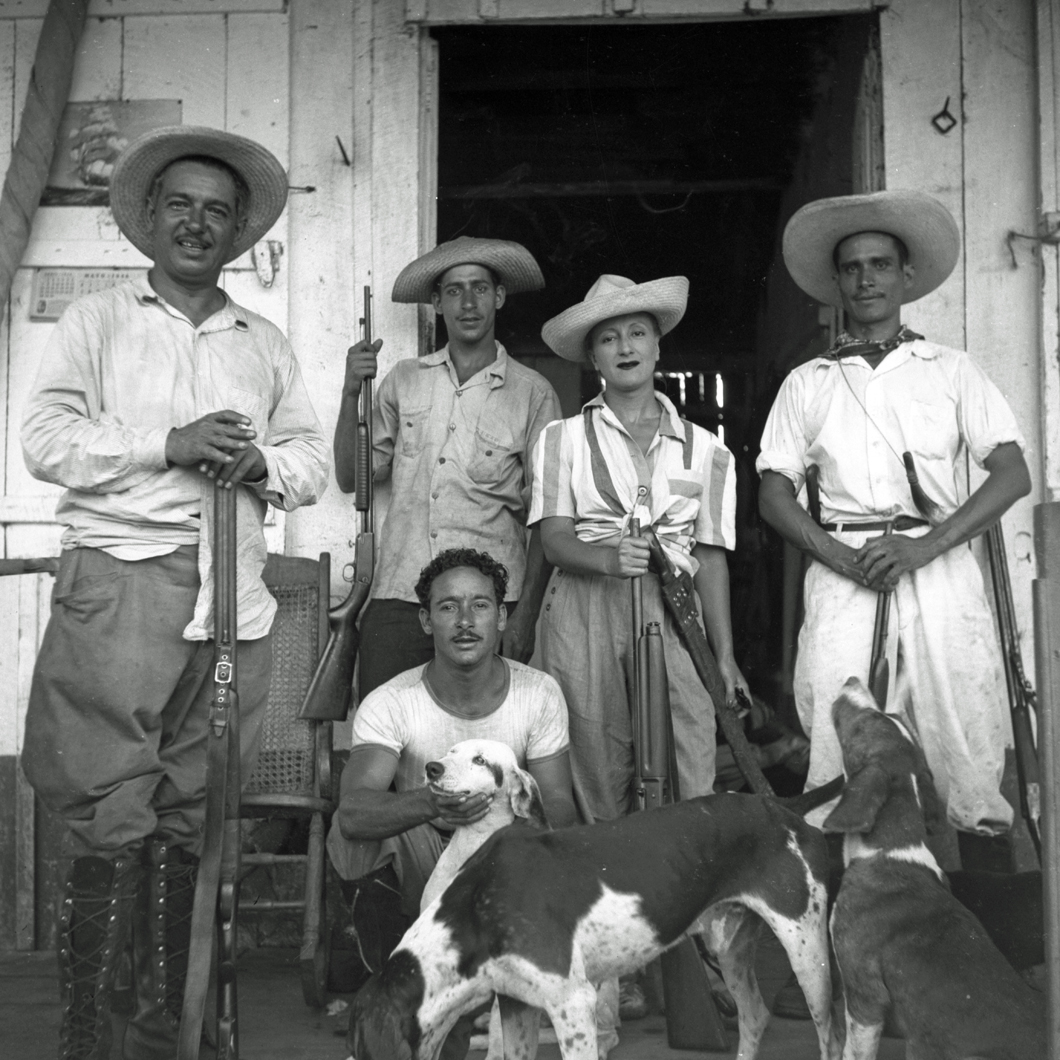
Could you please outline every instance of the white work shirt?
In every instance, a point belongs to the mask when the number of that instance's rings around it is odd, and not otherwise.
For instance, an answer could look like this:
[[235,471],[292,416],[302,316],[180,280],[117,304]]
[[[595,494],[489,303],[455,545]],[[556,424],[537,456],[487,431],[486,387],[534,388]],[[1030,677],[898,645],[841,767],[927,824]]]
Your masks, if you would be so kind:
[[1010,441],[1025,446],[1014,415],[998,389],[966,352],[919,339],[900,345],[873,369],[860,355],[837,360],[820,356],[794,369],[783,382],[766,423],[756,467],[760,474],[768,469],[783,474],[801,490],[807,467],[815,463],[820,471],[821,517],[825,523],[861,522],[901,515],[921,517],[913,502],[901,454],[912,452],[921,487],[948,517],[967,496],[963,462],[966,453],[980,466],[995,447]]
[[249,416],[268,474],[259,485],[237,489],[237,570],[239,637],[253,640],[268,633],[276,605],[260,578],[267,552],[262,528],[266,502],[286,510],[315,502],[325,490],[329,468],[328,448],[288,341],[274,324],[226,299],[224,307],[197,327],[155,293],[145,277],[77,300],[64,312],[50,339],[26,410],[21,437],[26,464],[34,477],[66,487],[57,506],[56,519],[65,524],[63,548],[95,547],[125,561],[168,554],[184,544],[198,545],[202,584],[193,619],[183,634],[192,641],[212,637],[212,530],[213,482],[193,467],[167,467],[164,448],[170,429],[182,427],[208,413],[229,409]]

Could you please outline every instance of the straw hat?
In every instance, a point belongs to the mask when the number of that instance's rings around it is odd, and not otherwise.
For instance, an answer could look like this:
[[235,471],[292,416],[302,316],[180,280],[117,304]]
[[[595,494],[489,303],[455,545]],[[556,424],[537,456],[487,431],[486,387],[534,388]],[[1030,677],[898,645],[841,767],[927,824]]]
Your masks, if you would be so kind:
[[146,207],[152,183],[161,170],[172,161],[189,156],[207,156],[224,162],[241,175],[250,190],[243,233],[234,243],[228,261],[234,259],[249,249],[267,233],[281,213],[286,202],[288,188],[286,171],[272,153],[253,140],[210,127],[181,125],[162,127],[149,131],[129,144],[117,159],[110,182],[110,205],[116,222],[123,233],[142,253],[153,258],[153,234]]
[[540,289],[545,286],[543,275],[533,255],[522,245],[511,241],[462,236],[454,240],[440,244],[408,265],[399,273],[392,290],[392,302],[430,304],[435,282],[447,270],[458,265],[474,264],[490,268],[497,274],[508,295]]
[[939,287],[955,268],[960,248],[960,234],[954,218],[943,204],[925,193],[911,190],[890,190],[872,193],[821,199],[801,207],[788,222],[783,235],[783,257],[791,276],[804,291],[820,302],[841,307],[841,298],[835,283],[834,249],[845,237],[864,232],[881,232],[898,237],[907,247],[914,280],[904,294],[903,303],[915,301]]
[[689,280],[682,276],[667,277],[638,284],[628,278],[604,273],[597,279],[583,300],[546,322],[542,329],[542,338],[554,352],[568,360],[582,362],[587,360],[584,344],[586,337],[595,325],[610,318],[640,312],[650,313],[657,319],[662,334],[666,334],[677,325],[685,313],[689,287]]

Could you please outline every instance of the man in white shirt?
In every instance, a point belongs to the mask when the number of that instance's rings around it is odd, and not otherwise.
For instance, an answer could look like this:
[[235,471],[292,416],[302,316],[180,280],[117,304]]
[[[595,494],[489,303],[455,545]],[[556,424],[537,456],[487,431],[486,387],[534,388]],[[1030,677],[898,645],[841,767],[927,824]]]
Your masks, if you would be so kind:
[[35,792],[67,824],[66,852],[72,859],[63,906],[59,963],[63,1002],[60,1057],[107,1059],[110,1043],[110,995],[116,962],[133,927],[137,1004],[120,1051],[127,1060],[174,1056],[185,979],[192,899],[203,837],[207,726],[212,695],[213,504],[218,489],[237,489],[238,659],[242,771],[247,778],[254,763],[271,671],[270,629],[276,605],[260,578],[267,552],[262,527],[267,503],[287,510],[316,501],[327,485],[327,448],[289,343],[273,324],[235,304],[218,285],[222,266],[247,250],[270,229],[286,203],[287,175],[272,154],[252,141],[213,129],[181,126],[154,130],[130,145],[115,164],[110,202],[121,231],[154,262],[148,276],[81,299],[67,309],[52,336],[27,406],[21,441],[31,474],[66,487],[56,513],[65,528],[51,616],[34,672],[22,763]]
[[469,549],[450,549],[439,554],[423,570],[415,589],[421,600],[420,621],[436,647],[433,659],[386,682],[364,699],[353,719],[353,748],[342,776],[340,804],[328,838],[328,850],[341,879],[355,881],[392,863],[401,889],[403,912],[415,919],[423,887],[454,826],[481,820],[488,810],[485,796],[459,797],[439,795],[426,784],[424,766],[464,739],[493,739],[507,744],[538,783],[548,820],[555,828],[575,823],[568,749],[567,708],[558,685],[549,675],[497,654],[507,617],[503,603],[508,571],[486,554]]
[[[784,257],[793,278],[809,295],[845,310],[846,328],[827,353],[796,368],[784,381],[765,427],[759,460],[761,513],[788,541],[812,557],[804,587],[805,613],[795,671],[795,694],[800,717],[812,744],[808,786],[818,786],[842,771],[842,762],[829,711],[842,683],[853,674],[867,680],[878,592],[892,591],[889,688],[892,709],[902,710],[923,749],[965,856],[1008,830],[1014,813],[1000,791],[1006,736],[1001,660],[980,570],[967,544],[1031,489],[1019,429],[1005,399],[967,353],[933,343],[901,326],[901,307],[939,286],[954,268],[960,247],[957,226],[944,206],[920,192],[895,191],[820,200],[795,213],[784,234]],[[821,526],[796,499],[812,464],[819,468]],[[966,456],[987,471],[987,479],[967,497]],[[911,453],[921,489],[915,491],[902,459]],[[819,822],[827,806],[809,817]]]

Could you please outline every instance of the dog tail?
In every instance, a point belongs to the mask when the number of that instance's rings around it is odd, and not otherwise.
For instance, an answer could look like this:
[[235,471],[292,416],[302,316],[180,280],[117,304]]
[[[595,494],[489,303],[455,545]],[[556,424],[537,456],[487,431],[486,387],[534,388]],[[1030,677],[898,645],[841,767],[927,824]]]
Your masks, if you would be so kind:
[[778,798],[777,802],[789,810],[801,816],[826,803],[839,795],[844,787],[845,779],[843,775],[839,775],[827,783],[819,787],[808,790],[797,796]]

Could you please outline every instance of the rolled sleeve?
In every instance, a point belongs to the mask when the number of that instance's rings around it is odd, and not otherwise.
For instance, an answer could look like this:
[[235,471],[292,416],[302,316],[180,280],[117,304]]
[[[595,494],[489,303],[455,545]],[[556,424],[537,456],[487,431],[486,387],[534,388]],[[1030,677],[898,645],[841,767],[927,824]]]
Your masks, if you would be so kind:
[[576,502],[572,483],[573,453],[566,427],[567,421],[556,421],[551,423],[542,431],[534,450],[533,465],[533,485],[531,503],[527,524],[533,525],[545,518],[558,517],[574,518],[576,514]]
[[277,507],[287,510],[314,503],[322,496],[327,485],[330,463],[328,446],[312,405],[298,365],[288,346],[284,352],[282,368],[278,375],[276,392],[264,443],[259,448],[266,463],[267,475],[265,483],[258,489],[259,495]]
[[352,735],[352,748],[365,745],[382,747],[399,757],[409,740],[409,735],[404,729],[400,699],[384,686],[370,693],[359,706],[354,716]]
[[958,427],[972,458],[981,468],[989,454],[1001,444],[1014,443],[1025,451],[1025,441],[1010,406],[997,387],[970,357],[966,355],[959,359],[956,375],[958,402]]
[[547,675],[542,675],[544,679],[540,692],[540,711],[537,724],[532,727],[527,744],[526,759],[528,763],[543,761],[555,757],[569,748],[568,722],[568,712],[564,697],[559,685],[553,678]]
[[801,488],[805,475],[807,443],[803,414],[802,380],[799,374],[793,373],[784,380],[766,422],[761,441],[761,451],[756,461],[756,469],[760,475],[766,471],[774,471],[786,476],[795,484],[796,490]]
[[736,545],[735,519],[736,507],[736,483],[735,460],[731,452],[719,442],[715,442],[708,458],[704,462],[702,476],[703,487],[701,501],[692,532],[695,541],[702,544],[734,550]]

